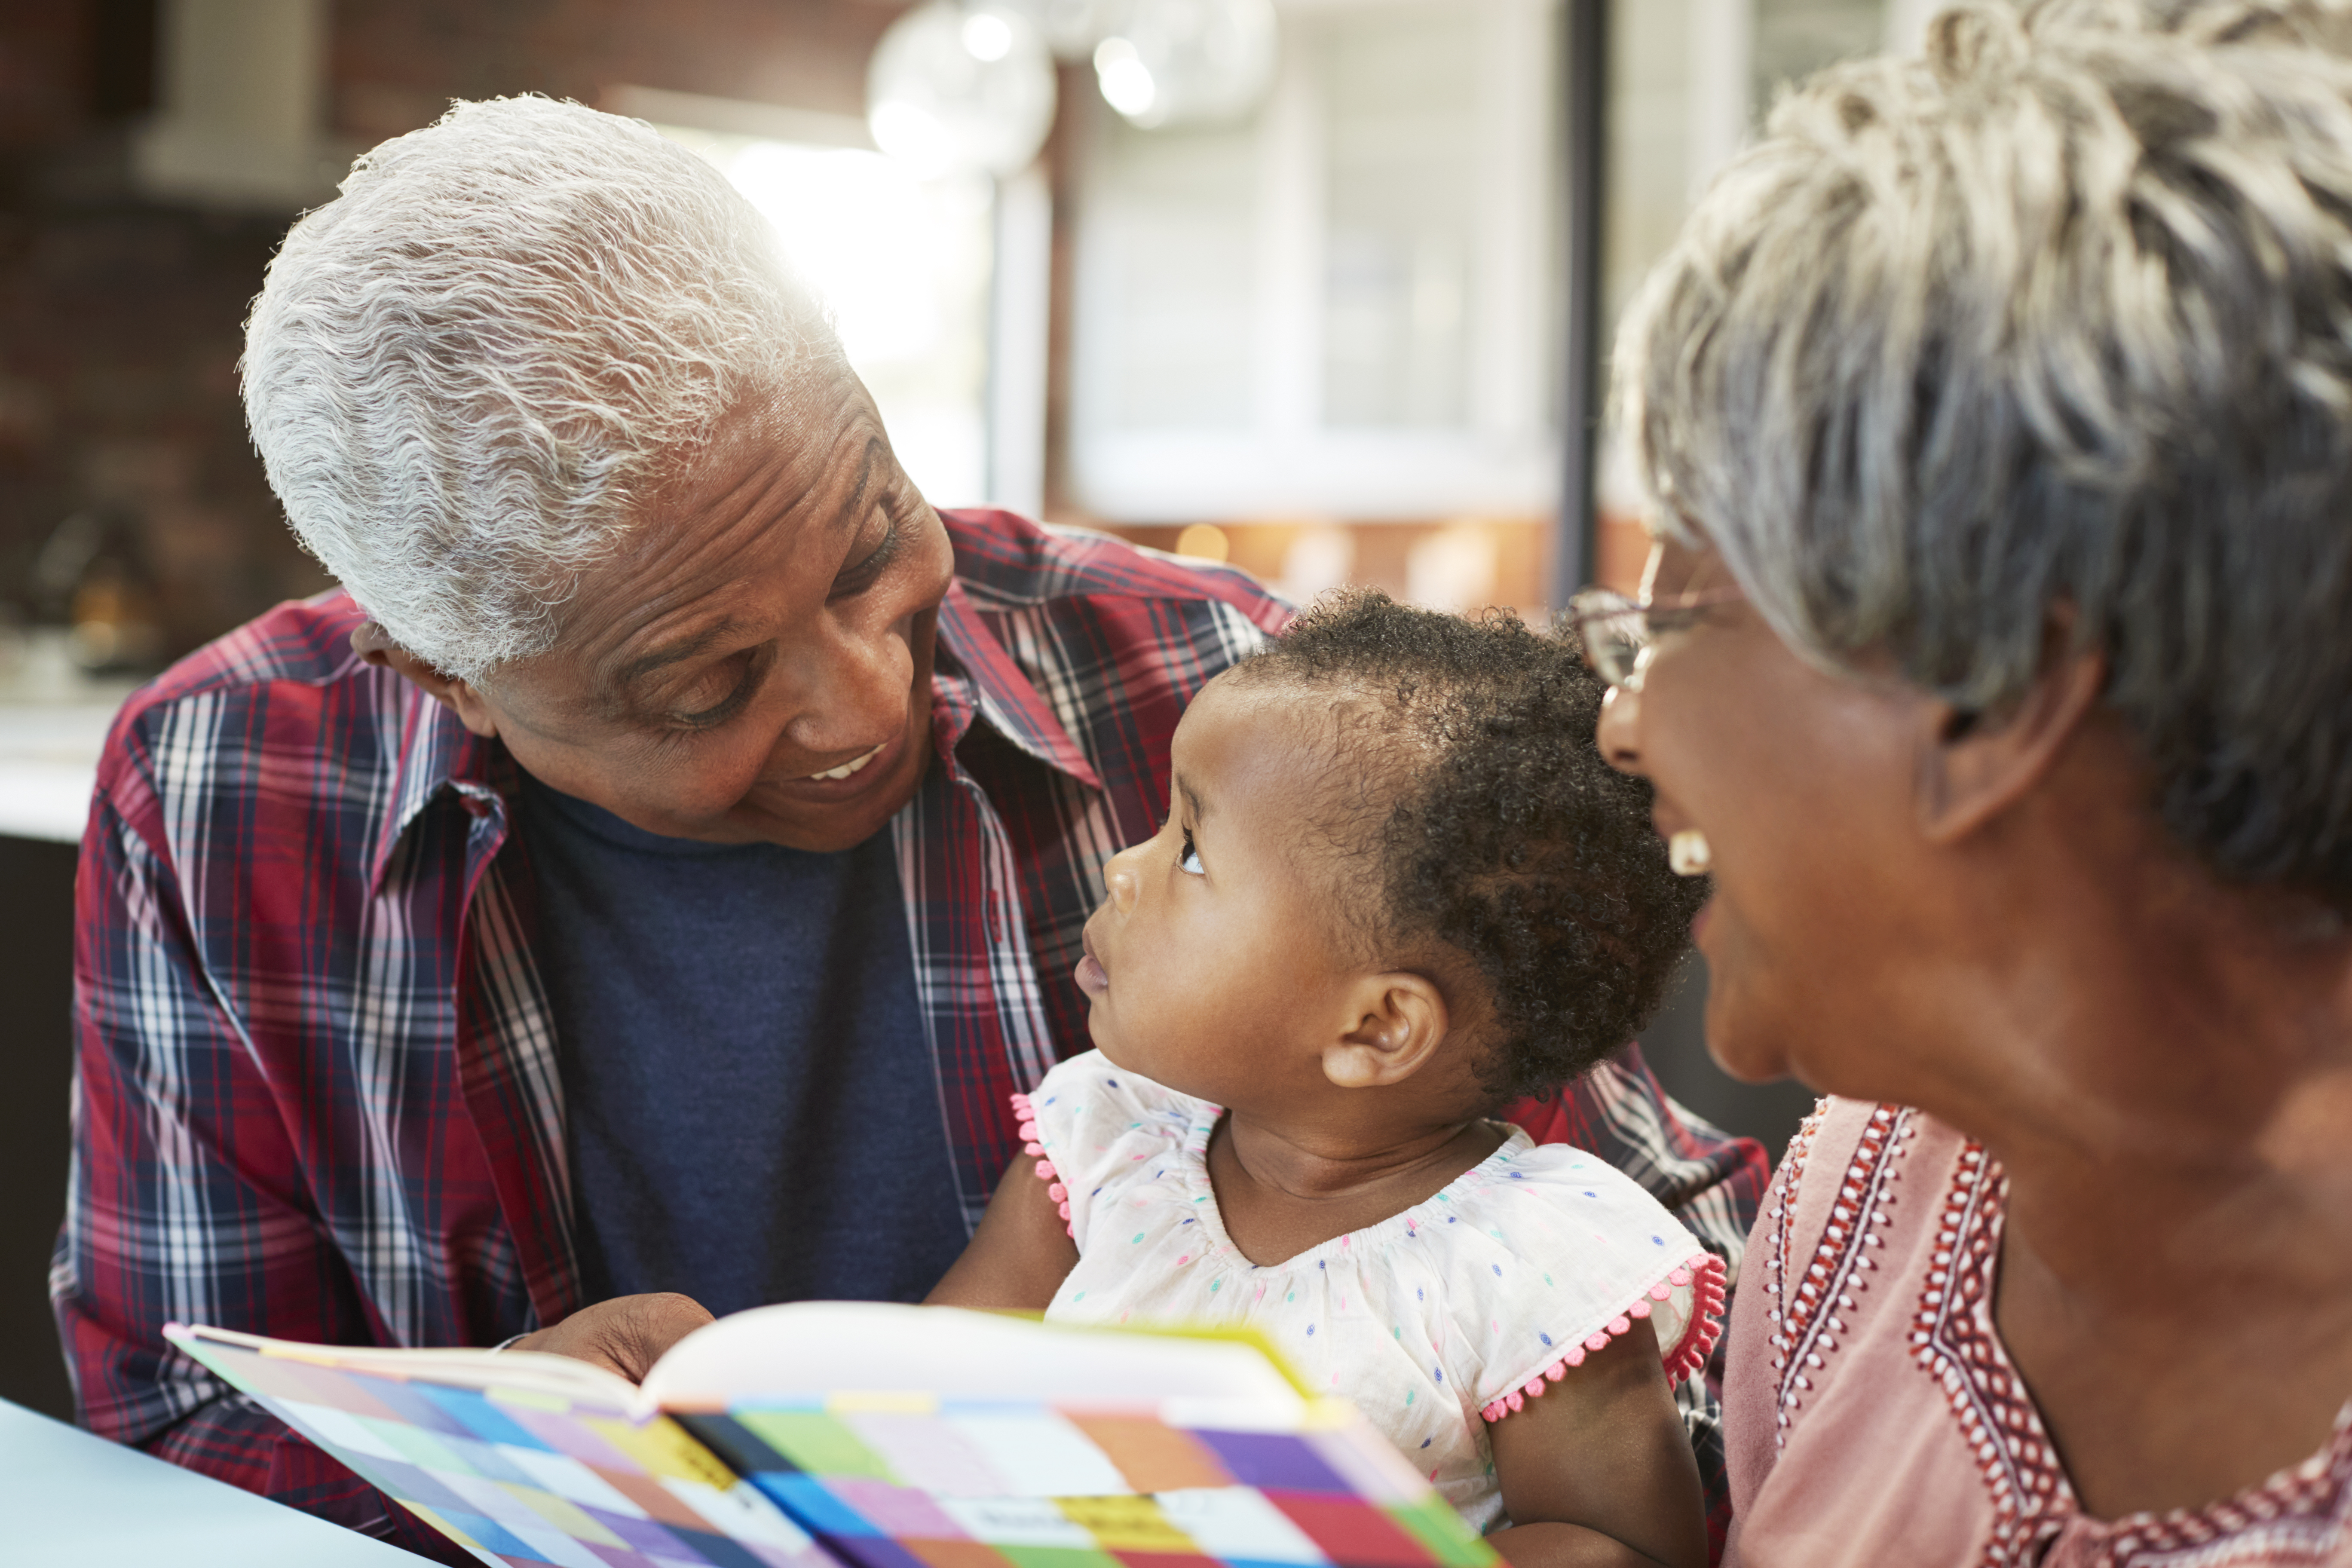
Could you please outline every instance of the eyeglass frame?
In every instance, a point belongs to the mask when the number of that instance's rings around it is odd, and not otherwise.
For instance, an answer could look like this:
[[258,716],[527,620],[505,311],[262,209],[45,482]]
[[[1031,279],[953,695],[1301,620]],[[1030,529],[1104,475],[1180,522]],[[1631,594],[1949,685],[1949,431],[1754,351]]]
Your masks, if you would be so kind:
[[[1666,602],[1640,601],[1607,588],[1587,588],[1571,596],[1563,623],[1574,630],[1588,666],[1600,675],[1612,689],[1638,694],[1658,635],[1693,623],[1705,609],[1744,599],[1744,591],[1733,584],[1676,596]],[[1630,620],[1630,634],[1624,639],[1629,650],[1621,659],[1615,648],[1598,650],[1587,629],[1601,622]]]

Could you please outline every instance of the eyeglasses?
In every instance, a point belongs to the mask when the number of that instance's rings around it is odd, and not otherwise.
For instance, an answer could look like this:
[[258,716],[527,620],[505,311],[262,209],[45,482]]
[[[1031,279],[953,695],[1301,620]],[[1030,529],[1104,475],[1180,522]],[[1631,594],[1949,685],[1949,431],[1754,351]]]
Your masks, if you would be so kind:
[[1638,693],[1658,635],[1691,625],[1706,607],[1740,600],[1743,592],[1737,586],[1725,586],[1674,597],[1668,601],[1645,604],[1608,589],[1588,589],[1572,595],[1565,621],[1575,630],[1589,664],[1613,689]]

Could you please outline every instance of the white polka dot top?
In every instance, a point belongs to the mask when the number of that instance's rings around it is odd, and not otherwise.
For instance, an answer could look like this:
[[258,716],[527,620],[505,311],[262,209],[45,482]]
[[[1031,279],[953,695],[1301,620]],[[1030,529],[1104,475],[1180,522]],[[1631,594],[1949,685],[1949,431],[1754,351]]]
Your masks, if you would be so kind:
[[1563,1144],[1537,1145],[1516,1126],[1498,1151],[1424,1203],[1274,1265],[1253,1265],[1225,1235],[1207,1172],[1206,1147],[1222,1110],[1125,1071],[1092,1050],[1056,1066],[1031,1097],[1014,1097],[1029,1153],[1062,1206],[1081,1257],[1045,1312],[1048,1321],[1245,1324],[1265,1335],[1312,1388],[1354,1401],[1477,1530],[1506,1523],[1484,1426],[1517,1409],[1640,1316],[1651,1317],[1671,1380],[1701,1367],[1720,1326],[1722,1268],[1656,1200],[1602,1160]]

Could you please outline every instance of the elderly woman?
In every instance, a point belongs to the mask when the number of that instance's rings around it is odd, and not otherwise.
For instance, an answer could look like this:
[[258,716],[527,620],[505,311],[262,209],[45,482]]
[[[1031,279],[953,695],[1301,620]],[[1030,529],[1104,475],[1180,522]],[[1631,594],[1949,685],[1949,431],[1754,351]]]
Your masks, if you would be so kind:
[[1756,1234],[1732,1324],[1727,1392],[1737,1563],[1794,1565],[2352,1563],[2352,81],[2344,11],[2320,5],[2081,3],[1945,13],[1923,62],[1873,61],[1829,72],[1775,110],[1767,138],[1716,185],[1627,325],[1620,384],[1659,518],[1643,611],[1588,618],[1589,646],[1617,688],[1600,730],[1616,763],[1648,778],[1679,865],[1716,879],[1696,932],[1712,966],[1711,1046],[1738,1077],[1792,1074],[1830,1095],[1790,1147]]

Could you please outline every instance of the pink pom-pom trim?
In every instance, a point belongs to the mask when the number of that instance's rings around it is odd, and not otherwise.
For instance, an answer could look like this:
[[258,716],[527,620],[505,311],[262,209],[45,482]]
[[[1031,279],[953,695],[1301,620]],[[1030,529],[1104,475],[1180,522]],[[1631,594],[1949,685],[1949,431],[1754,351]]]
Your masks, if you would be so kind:
[[1663,1366],[1671,1385],[1700,1373],[1720,1335],[1726,1290],[1726,1271],[1720,1259],[1704,1252],[1674,1269],[1664,1281],[1651,1287],[1600,1331],[1590,1335],[1524,1384],[1483,1407],[1480,1414],[1490,1424],[1525,1407],[1526,1399],[1544,1393],[1546,1382],[1560,1382],[1567,1369],[1580,1365],[1589,1353],[1605,1349],[1612,1338],[1629,1332],[1633,1320],[1652,1315],[1652,1301],[1668,1300],[1676,1288],[1694,1288],[1693,1309],[1676,1345],[1663,1352]]
[[1061,1180],[1050,1158],[1045,1158],[1037,1120],[1029,1095],[1016,1092],[1010,1096],[1012,1108],[1018,1121],[1017,1136],[1024,1139],[1024,1153],[1036,1158],[1034,1167],[1035,1175],[1048,1184],[1047,1196],[1057,1204],[1057,1214],[1065,1222],[1066,1232],[1075,1237],[1068,1188]]

